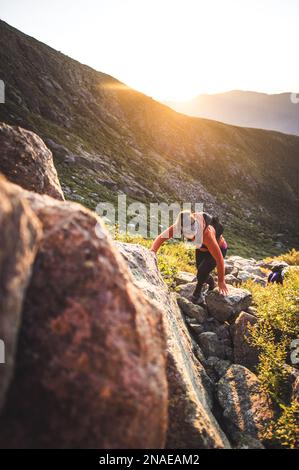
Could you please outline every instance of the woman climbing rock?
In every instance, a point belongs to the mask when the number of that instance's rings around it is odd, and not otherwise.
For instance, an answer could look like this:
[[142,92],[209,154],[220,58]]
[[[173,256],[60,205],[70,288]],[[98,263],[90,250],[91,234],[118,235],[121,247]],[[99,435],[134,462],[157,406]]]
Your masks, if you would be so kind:
[[223,236],[223,227],[216,217],[214,217],[204,212],[199,212],[183,211],[179,213],[175,223],[169,227],[156,238],[152,245],[151,249],[155,254],[165,241],[175,237],[183,237],[194,243],[197,272],[197,284],[192,296],[192,301],[200,305],[204,301],[202,293],[203,284],[207,283],[210,290],[214,289],[215,285],[211,272],[217,265],[218,283],[219,292],[226,296],[228,292],[224,277],[225,273],[224,258],[227,251],[227,244]]

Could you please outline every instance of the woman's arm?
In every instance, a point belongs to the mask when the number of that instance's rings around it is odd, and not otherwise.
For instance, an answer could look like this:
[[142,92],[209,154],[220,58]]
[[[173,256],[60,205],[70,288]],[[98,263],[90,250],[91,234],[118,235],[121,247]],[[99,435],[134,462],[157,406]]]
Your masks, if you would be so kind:
[[216,239],[215,233],[214,233],[213,229],[208,228],[205,233],[204,239],[204,243],[215,260],[216,261],[218,280],[218,285],[220,292],[226,295],[228,292],[224,277],[225,277],[225,270],[224,259],[220,248]]
[[158,236],[156,238],[153,242],[152,246],[151,247],[151,251],[155,252],[156,253],[162,244],[167,240],[168,240],[173,237],[174,233],[174,225],[172,225],[164,231]]

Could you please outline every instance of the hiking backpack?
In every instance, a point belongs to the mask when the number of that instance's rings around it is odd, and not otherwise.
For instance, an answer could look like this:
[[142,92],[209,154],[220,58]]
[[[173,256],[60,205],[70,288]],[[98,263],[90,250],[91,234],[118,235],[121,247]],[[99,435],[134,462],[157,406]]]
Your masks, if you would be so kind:
[[206,225],[205,229],[210,225],[214,227],[216,234],[216,238],[218,241],[221,235],[222,235],[224,231],[224,227],[220,221],[219,220],[217,216],[213,216],[207,213],[203,212],[203,217],[205,221]]

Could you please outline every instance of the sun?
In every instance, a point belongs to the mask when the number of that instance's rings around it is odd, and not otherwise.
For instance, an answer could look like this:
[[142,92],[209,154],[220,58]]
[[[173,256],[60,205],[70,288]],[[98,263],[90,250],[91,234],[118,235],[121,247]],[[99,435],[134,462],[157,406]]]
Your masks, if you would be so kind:
[[158,74],[158,76],[148,80],[148,77],[140,76],[140,79],[138,76],[131,80],[127,85],[149,96],[158,101],[165,102],[185,102],[190,100],[199,94],[200,85],[196,83],[192,84],[178,73],[171,74],[165,73],[162,75]]

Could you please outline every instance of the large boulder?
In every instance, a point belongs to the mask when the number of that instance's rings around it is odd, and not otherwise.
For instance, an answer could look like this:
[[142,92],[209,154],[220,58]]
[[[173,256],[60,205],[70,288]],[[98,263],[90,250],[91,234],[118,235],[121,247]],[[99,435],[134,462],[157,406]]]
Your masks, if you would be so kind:
[[225,280],[226,284],[235,285],[237,285],[241,282],[232,274],[226,274],[225,276]]
[[193,353],[193,345],[181,313],[176,302],[175,294],[171,295],[158,270],[155,257],[153,253],[141,246],[132,244],[118,243],[119,248],[131,269],[137,284],[147,295],[151,299],[163,309],[164,313],[163,317],[168,346],[167,371],[169,391],[169,421],[167,447],[172,448],[218,448],[229,447],[229,443],[217,422],[212,412],[212,405],[211,382],[202,366]]
[[243,270],[244,271],[239,271],[237,277],[237,284],[241,284],[248,281],[249,280],[251,280],[258,284],[263,285],[261,286],[265,287],[267,283],[267,277],[265,276],[260,276],[256,275],[251,272]]
[[186,317],[185,320],[189,328],[189,329],[193,335],[193,336],[197,337],[197,336],[205,331],[204,328],[204,326],[194,318]]
[[257,262],[254,258],[244,258],[240,256],[236,255],[234,255],[226,258],[225,263],[232,264],[235,268],[239,269],[243,269],[246,266],[254,266],[258,263]]
[[63,193],[58,178],[56,170],[54,166],[52,153],[46,146],[39,136],[33,133],[20,127],[12,127],[4,123],[0,123],[0,146],[1,150],[0,165],[0,170],[10,181],[20,185],[24,188],[42,194],[46,194],[60,200],[64,199]]
[[233,261],[230,261],[228,258],[224,260],[225,268],[225,274],[228,275],[234,273],[232,272],[236,272],[236,269],[234,265]]
[[188,283],[193,282],[196,280],[196,276],[190,272],[180,271],[176,274],[175,279],[175,281],[176,285],[180,285]]
[[242,270],[250,274],[254,277],[267,278],[267,273],[260,267],[255,264],[251,265],[245,265]]
[[206,358],[213,356],[223,359],[231,359],[232,355],[232,351],[230,347],[226,345],[224,341],[219,339],[216,333],[212,332],[204,332],[199,335],[198,339],[198,343]]
[[223,415],[232,434],[241,432],[257,439],[263,439],[263,435],[267,425],[274,418],[273,406],[267,394],[261,388],[258,378],[249,370],[241,365],[233,364],[227,371],[218,383],[217,392],[219,402],[223,410]]
[[231,363],[229,360],[220,359],[220,358],[215,356],[211,356],[207,359],[206,364],[206,369],[208,372],[210,377],[216,382],[218,382],[221,377],[225,374],[229,367],[230,367]]
[[0,338],[5,344],[5,364],[1,365],[0,382],[0,411],[4,403],[6,393],[13,375],[17,339],[21,318],[21,313],[24,296],[31,275],[32,265],[34,261],[41,233],[40,223],[29,207],[12,185],[0,176],[0,287]]
[[181,310],[187,317],[191,318],[195,318],[199,323],[204,323],[207,319],[207,313],[205,309],[201,306],[195,304],[184,297],[178,296],[177,301],[178,304]]
[[234,357],[234,362],[242,365],[250,369],[254,367],[258,364],[258,352],[257,348],[250,343],[250,335],[251,337],[250,327],[256,324],[258,318],[246,312],[241,312],[237,318],[234,324],[232,329],[233,333]]
[[239,270],[237,277],[237,281],[240,283],[241,283],[245,282],[253,278],[252,274],[244,270]]
[[258,284],[264,287],[266,287],[267,283],[267,278],[263,277],[262,277],[257,276],[253,278],[253,281]]
[[251,293],[247,290],[233,287],[234,286],[228,286],[228,295],[224,296],[225,295],[220,294],[217,288],[207,294],[206,301],[209,313],[215,318],[219,321],[223,322],[228,320],[243,310],[246,310],[250,305],[252,301],[252,297]]
[[161,310],[152,304],[133,283],[131,274],[99,219],[81,206],[71,202],[60,202],[48,197],[20,190],[22,197],[26,199],[42,224],[44,234],[34,267],[23,310],[23,318],[20,330],[15,372],[0,423],[0,447],[51,448],[157,448],[164,446],[167,424],[166,348],[162,323]]
[[267,273],[260,262],[258,262],[253,258],[246,259],[239,256],[231,256],[225,260],[225,267],[226,279],[227,283],[234,285],[238,285],[251,279],[251,280],[264,286],[266,285],[267,277]]
[[183,297],[190,301],[193,293],[196,287],[197,283],[198,282],[189,282],[178,286],[176,289],[176,292],[180,295],[178,296]]

